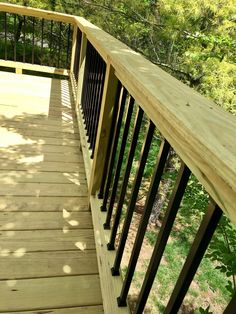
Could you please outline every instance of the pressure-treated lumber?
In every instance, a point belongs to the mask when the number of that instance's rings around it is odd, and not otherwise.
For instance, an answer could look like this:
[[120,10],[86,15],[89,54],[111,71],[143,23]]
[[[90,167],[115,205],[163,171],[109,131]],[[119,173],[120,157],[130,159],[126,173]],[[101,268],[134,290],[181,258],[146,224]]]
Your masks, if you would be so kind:
[[100,54],[106,62],[109,61],[114,68],[117,76],[158,128],[161,133],[170,143],[179,155],[203,185],[211,196],[236,225],[236,212],[235,208],[236,200],[236,147],[235,143],[236,135],[236,120],[234,116],[215,105],[212,101],[208,100],[164,71],[147,60],[142,56],[129,48],[125,45],[97,27],[87,21],[83,18],[77,17],[76,20],[78,27],[86,34],[87,38]]
[[2,312],[7,311],[5,312],[39,309],[48,309],[56,307],[67,307],[89,305],[89,304],[94,305],[101,304],[102,301],[101,296],[98,275],[83,275],[77,276],[56,277],[46,278],[28,279],[9,281],[0,281],[1,309]]
[[101,183],[104,167],[106,167],[105,162],[106,153],[108,148],[109,135],[111,130],[111,126],[113,110],[115,105],[117,91],[118,81],[114,73],[114,69],[108,62],[106,73],[104,87],[103,97],[102,99],[100,117],[97,132],[97,141],[96,141],[93,165],[90,178],[89,179],[89,193],[94,195],[99,188]]
[[[68,70],[66,69],[56,68],[54,67],[44,66],[33,64],[26,63],[13,61],[5,60],[0,59],[0,67],[4,67],[15,68],[17,74],[22,74],[22,70],[25,70],[39,72],[51,74],[55,74],[59,75],[68,76]],[[1,3],[0,5],[0,12],[1,10]]]
[[23,211],[18,213],[16,212],[0,212],[0,230],[36,230],[42,230],[46,229],[51,230],[64,228],[75,229],[91,229],[92,227],[91,216],[90,212],[70,212],[64,209],[62,213],[56,212],[31,212],[31,213]]
[[[0,231],[1,251],[1,257],[7,256],[10,254],[20,256],[25,252],[39,252],[43,251],[47,252],[56,251],[70,251],[72,250],[84,252],[95,249],[94,236],[92,229],[72,229],[68,226],[62,226],[61,230],[44,230],[42,233],[42,230],[14,231]],[[25,272],[25,269],[22,269],[22,272]]]
[[81,105],[82,98],[83,84],[84,78],[84,74],[86,59],[87,41],[86,34],[84,33],[82,33],[81,44],[80,54],[79,67],[78,80],[78,84],[76,100],[76,108],[79,108]]
[[[54,309],[50,309],[50,314],[96,314],[103,314],[103,308],[101,305],[97,305],[95,306],[86,306],[80,307],[66,308]],[[36,314],[35,311],[19,311],[21,312],[17,312],[17,314]],[[37,310],[37,314],[48,314],[44,312],[46,311],[44,310]]]
[[77,171],[68,173],[69,172],[53,172],[47,173],[49,172],[32,171],[34,172],[28,171],[23,171],[19,172],[14,170],[6,171],[0,170],[0,184],[9,184],[16,185],[19,183],[43,183],[66,184],[71,184],[79,186],[87,185],[87,181],[85,175],[77,173]]
[[25,197],[21,196],[12,196],[0,197],[0,211],[7,211],[12,212],[23,211],[32,212],[36,211],[40,212],[44,211],[57,212],[62,212],[64,208],[64,210],[71,212],[76,211],[74,212],[81,211],[88,211],[87,195],[85,196],[77,197],[67,197],[63,196],[55,197],[56,196],[50,197],[39,197],[35,198],[34,196],[29,196]]
[[[31,253],[25,252],[18,250],[18,253],[16,250],[15,256],[12,254],[7,255],[7,254],[0,259],[0,276],[1,280],[36,278],[80,275],[97,274],[98,270],[96,258],[96,250],[89,250],[84,252],[80,251],[53,251],[49,253],[47,252],[35,252]],[[19,256],[18,261],[16,264],[17,252]],[[22,272],[22,269],[27,269],[27,272]],[[34,266],[37,264],[37,267]]]
[[77,33],[78,29],[77,26],[74,26],[73,31],[72,44],[71,57],[70,74],[70,75],[74,75],[73,71],[74,71],[75,55],[76,51],[77,39]]
[[32,8],[30,7],[15,5],[14,4],[0,3],[0,11],[11,13],[41,18],[68,23],[74,24],[74,16],[57,12],[39,9]]
[[29,313],[81,313],[85,314],[98,313],[103,313],[102,301],[95,246],[92,220],[88,205],[87,183],[82,155],[80,148],[80,140],[73,111],[73,106],[68,81],[34,77],[21,75],[18,82],[16,74],[0,72],[1,115],[0,140],[0,247],[0,313],[24,312]]
[[111,276],[111,268],[112,268],[115,256],[115,251],[107,251],[107,243],[109,242],[110,234],[110,230],[104,230],[102,222],[105,222],[106,213],[100,210],[101,205],[101,201],[95,196],[91,196],[90,200],[94,229],[95,240],[96,246],[99,271],[100,276],[103,299],[104,313],[123,314],[129,314],[129,307],[117,307],[117,296],[119,296],[122,286],[122,280],[120,276]]

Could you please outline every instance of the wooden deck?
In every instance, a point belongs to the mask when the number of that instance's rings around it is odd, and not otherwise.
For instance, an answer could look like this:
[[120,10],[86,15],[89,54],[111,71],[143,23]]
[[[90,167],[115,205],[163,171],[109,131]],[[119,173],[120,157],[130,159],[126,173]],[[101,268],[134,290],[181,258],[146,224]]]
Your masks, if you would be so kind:
[[78,131],[71,106],[71,102],[69,86],[67,80],[52,80],[48,78],[37,77],[0,72],[0,313],[75,313],[82,314],[103,313],[102,301],[98,271],[91,215],[87,205],[87,185]]

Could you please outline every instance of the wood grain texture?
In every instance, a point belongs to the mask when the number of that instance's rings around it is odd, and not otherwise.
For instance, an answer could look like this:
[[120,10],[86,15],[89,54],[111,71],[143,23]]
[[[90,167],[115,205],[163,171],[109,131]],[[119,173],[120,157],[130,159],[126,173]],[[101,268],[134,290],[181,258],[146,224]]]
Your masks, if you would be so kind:
[[[18,250],[18,257],[16,251],[15,255],[11,254],[1,257],[0,262],[0,279],[3,280],[15,279],[52,277],[65,276],[80,275],[93,274],[97,274],[98,270],[96,258],[96,250],[91,250],[83,252],[79,251],[59,251],[51,252],[49,255],[48,252],[39,252],[29,253]],[[28,270],[22,273],[22,269],[26,269]],[[37,267],[34,266],[37,264]]]
[[72,276],[34,279],[27,279],[11,281],[0,281],[1,311],[11,311],[44,309],[48,309],[56,307],[68,307],[88,305],[94,305],[101,304],[102,301],[99,283],[99,279],[98,275],[82,275],[80,276]]
[[91,216],[90,212],[70,212],[65,210],[61,213],[57,212],[19,212],[0,212],[0,230],[9,230],[13,231],[18,230],[36,230],[51,229],[49,230],[57,229],[61,230],[62,228],[79,229],[88,229],[92,228]]
[[74,75],[73,71],[74,71],[75,56],[77,41],[77,33],[78,29],[75,25],[73,28],[73,30],[72,45],[71,52],[71,56],[70,73],[72,75]]
[[0,210],[5,212],[10,211],[15,212],[17,211],[22,212],[32,212],[37,211],[41,212],[43,211],[48,212],[46,211],[54,212],[52,211],[58,212],[62,212],[64,208],[68,212],[75,211],[88,211],[88,204],[87,195],[85,196],[77,197],[67,197],[63,196],[55,197],[34,197],[10,196],[0,197]]
[[[13,184],[2,184],[1,187],[0,191],[0,195],[5,196],[33,196],[37,197],[44,196],[61,196],[59,195],[68,196],[82,196],[86,195],[87,191],[87,187],[84,185],[79,186],[75,184],[71,185],[61,183],[61,184],[40,183],[36,183],[30,182],[32,183],[18,183],[11,185]],[[0,166],[1,168],[1,163]]]
[[89,193],[94,195],[99,188],[101,183],[104,169],[108,165],[105,165],[105,159],[108,146],[109,136],[111,128],[113,109],[115,105],[117,91],[118,81],[114,73],[114,70],[108,62],[106,73],[104,87],[104,91],[101,106],[101,110],[99,122],[97,132],[97,141],[96,141],[93,165],[91,172],[91,176],[89,180]]
[[71,163],[47,161],[40,162],[36,161],[32,158],[31,158],[29,162],[26,158],[26,161],[14,163],[14,162],[7,160],[0,159],[0,169],[5,170],[29,171],[34,172],[34,171],[49,172],[60,172],[58,173],[65,172],[70,173],[79,172],[79,173],[84,175],[85,171],[83,167],[83,163]]
[[[22,74],[22,70],[28,70],[38,72],[61,75],[68,76],[68,71],[67,69],[55,68],[56,67],[43,66],[32,64],[25,63],[12,61],[8,61],[0,59],[0,66],[4,67],[15,68],[16,68],[16,74]],[[1,5],[3,4],[0,4],[0,12],[1,10]]]
[[74,134],[79,137],[78,130],[79,129],[75,126],[73,127],[60,125],[58,121],[58,125],[52,125],[52,123],[42,119],[38,121],[32,117],[32,121],[28,120],[29,121],[18,123],[21,121],[6,121],[1,119],[1,127],[5,127],[15,129],[24,129],[28,131],[30,129],[31,131],[34,130],[40,131],[53,132],[57,134],[57,136],[61,136],[60,133],[64,133],[62,134],[67,136],[70,134]]
[[94,229],[95,240],[97,252],[98,265],[101,283],[101,287],[103,299],[104,313],[122,314],[126,314],[130,313],[129,307],[117,307],[117,295],[119,297],[122,286],[122,280],[121,276],[111,276],[111,270],[115,257],[116,251],[107,251],[107,244],[110,238],[110,230],[104,230],[103,225],[101,222],[105,222],[106,217],[106,213],[101,211],[100,209],[102,202],[95,197],[91,195],[90,200]]
[[[54,251],[66,251],[71,250],[82,251],[82,252],[93,249],[95,248],[93,230],[91,229],[71,229],[70,226],[61,226],[61,230],[45,230],[42,232],[41,230],[21,231],[0,231],[1,251],[1,257],[10,254],[16,255],[20,252],[40,252],[45,251],[49,252]],[[26,272],[23,269],[22,272]]]
[[87,184],[77,125],[73,111],[73,106],[68,81],[21,76],[21,80],[17,83],[16,74],[0,72],[0,92],[1,96],[0,113],[0,254],[0,313],[24,312],[29,313],[51,312],[58,313],[93,313],[93,310],[103,312],[91,214],[88,207]]
[[1,3],[0,6],[0,11],[24,15],[37,17],[52,20],[70,23],[74,24],[74,17],[70,15],[65,14],[52,11],[48,11],[40,9],[32,8],[24,6],[14,5],[13,4]]
[[[98,306],[86,306],[70,308],[51,309],[50,310],[50,314],[100,314],[104,313],[103,311],[103,307],[100,305],[96,305]],[[48,312],[45,313],[45,310],[37,310],[35,311],[18,311],[17,314],[47,314]],[[6,311],[5,313],[2,314],[6,314]]]
[[236,147],[235,143],[236,135],[236,118],[199,94],[147,60],[145,58],[97,27],[82,18],[78,17],[76,20],[77,24],[86,35],[88,39],[101,55],[106,62],[109,58],[109,61],[114,68],[117,76],[144,110],[146,114],[150,117],[164,137],[168,140],[181,158],[188,166],[203,185],[211,196],[236,225],[236,212],[235,208],[236,198]]
[[54,172],[26,171],[6,171],[0,170],[0,184],[7,184],[16,185],[19,183],[44,183],[67,184],[73,184],[79,186],[88,184],[85,175],[77,172]]

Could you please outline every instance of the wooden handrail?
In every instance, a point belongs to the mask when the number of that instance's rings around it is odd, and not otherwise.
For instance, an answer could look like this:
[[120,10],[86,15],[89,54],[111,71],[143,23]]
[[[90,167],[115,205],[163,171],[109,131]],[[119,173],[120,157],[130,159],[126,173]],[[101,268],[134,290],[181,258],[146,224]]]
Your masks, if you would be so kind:
[[[94,196],[101,185],[101,178],[106,167],[105,162],[107,148],[112,127],[112,112],[116,104],[118,87],[120,83],[131,95],[170,144],[182,160],[184,167],[188,167],[203,185],[211,197],[217,204],[212,203],[213,213],[220,207],[235,225],[236,221],[236,122],[235,117],[164,71],[127,46],[81,17],[25,7],[0,3],[0,11],[31,16],[73,24],[75,26],[72,47],[72,59],[70,72],[71,80],[75,74],[74,63],[79,61],[78,69],[79,75],[73,92],[76,100],[76,110],[78,117],[81,112],[80,108],[82,96],[82,91],[86,83],[84,79],[86,60],[90,60],[90,66],[94,65],[90,56],[96,53],[99,64],[106,62],[105,78],[103,83],[98,87],[104,92],[93,92],[93,98],[98,99],[102,94],[101,101],[97,106],[100,111],[100,119],[96,130],[97,134],[93,161],[89,160],[88,167],[89,193],[90,205],[92,210],[98,257],[99,271],[101,275],[101,284],[104,301],[104,313],[127,313],[127,309],[117,307],[115,300],[122,283],[120,277],[111,277],[110,271],[114,258],[113,253],[107,253],[106,244],[110,236],[109,232],[103,230],[102,221],[104,221],[105,213],[99,211],[100,201]],[[81,140],[83,152],[88,144],[82,142],[86,140],[86,135],[82,132]],[[80,115],[79,127],[83,129],[83,122]],[[206,229],[212,230],[212,224],[205,224]],[[94,52],[89,56],[89,46]],[[91,130],[95,125],[89,125]],[[142,231],[139,239],[142,241]],[[89,149],[85,155],[89,156]],[[91,99],[88,100],[91,106]],[[78,41],[77,33],[80,37]]]
[[153,64],[121,42],[81,17],[49,11],[4,3],[0,3],[0,11],[38,17],[58,21],[76,24],[104,59],[114,67],[116,75],[139,103],[148,116],[152,119],[160,131],[204,186],[208,192],[236,225],[236,211],[234,207],[236,203],[236,145],[234,145],[236,136],[235,117],[213,103]]
[[142,56],[132,50],[127,46],[81,17],[74,17],[77,25],[100,54],[104,60],[113,66],[116,74],[122,83],[130,92],[146,113],[153,121],[164,136],[206,189],[211,196],[231,220],[235,225],[236,223],[236,142],[236,121],[235,117],[218,106],[147,60]]
[[10,4],[4,3],[0,3],[0,11],[11,13],[19,14],[29,16],[47,19],[47,20],[51,20],[68,23],[74,24],[74,16],[72,15],[65,14],[52,11],[45,10],[32,8],[30,7],[23,6]]

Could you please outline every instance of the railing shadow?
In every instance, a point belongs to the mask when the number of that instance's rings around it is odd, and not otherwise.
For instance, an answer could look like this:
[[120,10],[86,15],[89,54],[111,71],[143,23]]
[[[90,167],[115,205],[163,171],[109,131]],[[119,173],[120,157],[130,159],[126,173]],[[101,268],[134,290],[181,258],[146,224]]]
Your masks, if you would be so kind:
[[[52,79],[50,89],[47,106],[45,106],[45,100],[42,98],[42,111],[40,108],[40,103],[32,103],[30,108],[35,107],[35,113],[25,110],[26,106],[22,110],[16,107],[21,97],[12,89],[14,103],[10,104],[1,104],[0,127],[1,138],[0,147],[0,183],[7,186],[6,190],[8,198],[16,193],[16,186],[22,183],[28,182],[35,183],[56,183],[71,184],[75,186],[83,186],[85,190],[86,182],[82,156],[79,149],[79,136],[75,118],[75,114],[71,105],[71,99],[69,87],[69,82],[65,80]],[[28,104],[31,92],[26,93],[28,86],[23,84],[24,100]],[[35,196],[40,196],[40,191],[35,191]],[[15,114],[14,109],[17,109]]]

